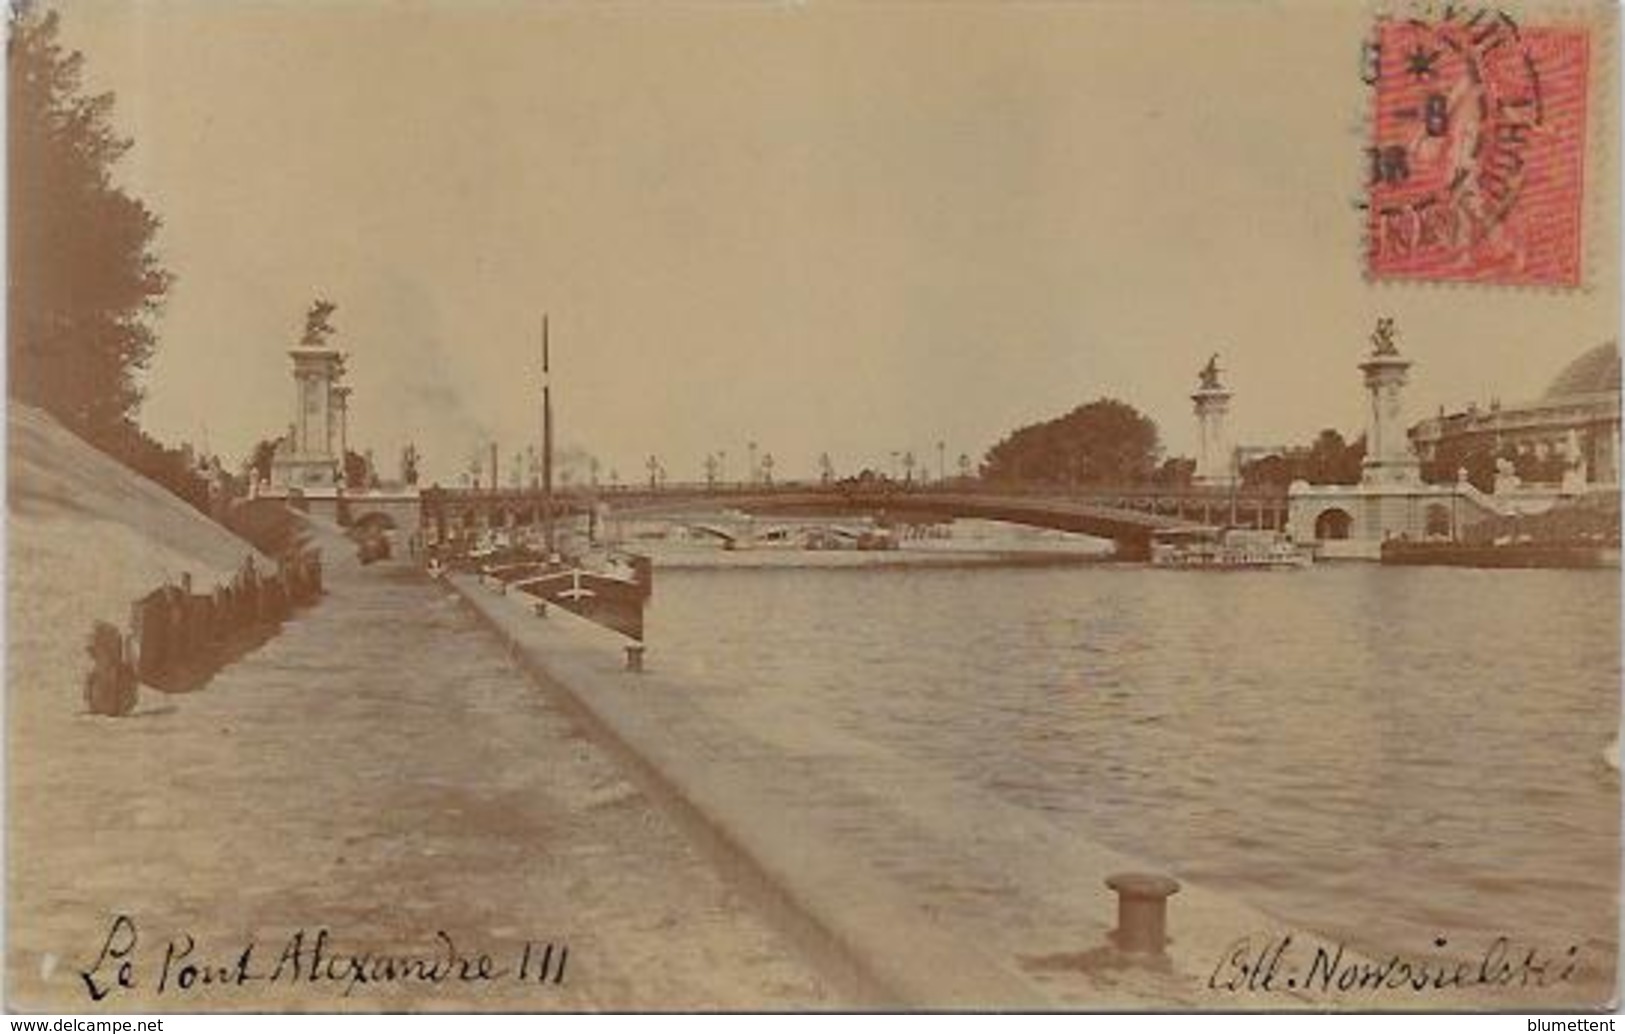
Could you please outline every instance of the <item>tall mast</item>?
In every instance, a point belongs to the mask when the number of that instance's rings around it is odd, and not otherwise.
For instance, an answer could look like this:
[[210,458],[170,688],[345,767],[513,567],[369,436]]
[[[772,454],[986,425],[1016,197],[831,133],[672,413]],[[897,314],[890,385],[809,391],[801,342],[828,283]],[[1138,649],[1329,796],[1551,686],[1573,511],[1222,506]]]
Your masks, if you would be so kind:
[[550,364],[548,325],[548,316],[544,313],[542,324],[543,401],[543,506],[545,546],[549,558],[555,553],[555,535],[553,505],[553,421],[551,399]]

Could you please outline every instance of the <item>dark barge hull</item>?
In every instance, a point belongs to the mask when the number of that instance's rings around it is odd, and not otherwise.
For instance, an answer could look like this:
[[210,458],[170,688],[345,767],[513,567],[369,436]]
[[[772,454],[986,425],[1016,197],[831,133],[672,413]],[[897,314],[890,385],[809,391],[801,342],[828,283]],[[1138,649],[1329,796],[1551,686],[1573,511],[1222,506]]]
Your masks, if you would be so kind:
[[567,574],[544,583],[521,586],[518,591],[545,601],[641,642],[643,638],[643,616],[648,594],[641,586],[619,579],[582,571],[580,578],[580,592],[576,591],[576,581]]
[[1390,540],[1382,545],[1381,562],[1385,564],[1419,566],[1431,565],[1488,568],[1510,568],[1579,569],[1620,567],[1620,551],[1618,545],[1519,543],[1502,545],[1484,544],[1399,542]]
[[636,575],[630,579],[574,567],[533,561],[483,566],[482,577],[504,582],[508,592],[518,592],[561,608],[641,642],[644,630],[644,609],[652,593],[651,569],[645,557],[635,559]]

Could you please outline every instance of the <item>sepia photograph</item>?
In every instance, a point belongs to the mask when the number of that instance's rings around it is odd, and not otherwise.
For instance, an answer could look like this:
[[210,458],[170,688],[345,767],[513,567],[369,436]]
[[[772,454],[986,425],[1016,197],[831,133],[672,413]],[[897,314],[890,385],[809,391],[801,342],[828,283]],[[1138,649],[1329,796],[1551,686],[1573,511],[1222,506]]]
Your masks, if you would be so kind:
[[6,103],[4,1009],[17,1014],[1042,1013],[1613,1013],[1620,1003],[1620,11],[1612,3],[1395,0],[742,0],[8,0]]

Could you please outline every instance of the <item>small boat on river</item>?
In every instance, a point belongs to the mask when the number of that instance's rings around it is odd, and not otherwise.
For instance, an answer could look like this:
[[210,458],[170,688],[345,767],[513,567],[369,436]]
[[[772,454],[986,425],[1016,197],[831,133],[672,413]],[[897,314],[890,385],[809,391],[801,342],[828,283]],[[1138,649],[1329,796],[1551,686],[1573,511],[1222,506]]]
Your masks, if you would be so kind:
[[1154,532],[1151,545],[1151,563],[1156,567],[1214,570],[1263,569],[1288,570],[1305,568],[1313,564],[1313,552],[1297,544],[1280,532],[1264,530],[1204,527],[1192,529],[1171,529]]

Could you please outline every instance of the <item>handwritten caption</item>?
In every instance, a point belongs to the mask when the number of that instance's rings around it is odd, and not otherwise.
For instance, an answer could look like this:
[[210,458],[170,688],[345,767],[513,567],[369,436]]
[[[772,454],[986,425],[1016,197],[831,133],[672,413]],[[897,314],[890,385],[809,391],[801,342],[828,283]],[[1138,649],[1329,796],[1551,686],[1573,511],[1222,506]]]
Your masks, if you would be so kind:
[[1231,943],[1219,957],[1206,983],[1209,990],[1234,993],[1342,994],[1405,990],[1419,994],[1498,987],[1538,988],[1569,982],[1577,968],[1579,950],[1577,944],[1560,951],[1518,944],[1506,936],[1495,937],[1474,958],[1446,957],[1450,942],[1444,937],[1434,938],[1433,947],[1441,954],[1430,956],[1393,954],[1377,959],[1358,956],[1341,944],[1307,946],[1288,935],[1268,938],[1243,937]]
[[[78,974],[91,1001],[98,1002],[123,993],[149,989],[158,996],[195,995],[210,989],[239,989],[257,985],[300,985],[315,991],[338,991],[347,998],[359,989],[388,985],[456,986],[467,988],[515,982],[543,989],[563,984],[570,954],[568,944],[526,940],[518,950],[500,954],[466,948],[445,931],[436,931],[431,946],[419,951],[369,951],[344,948],[328,928],[297,928],[284,938],[272,941],[251,940],[222,950],[206,950],[192,933],[183,931],[159,942],[145,942],[134,918],[121,913],[113,918],[93,964]],[[149,947],[152,943],[162,944],[154,954]]]

